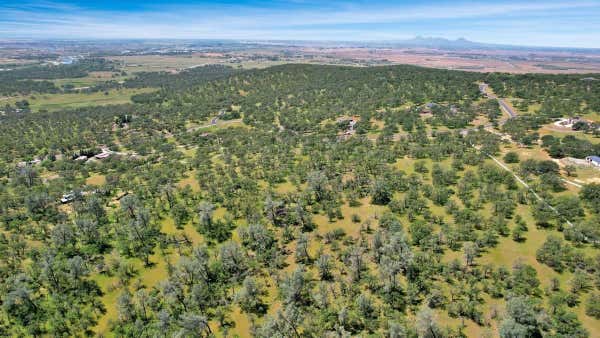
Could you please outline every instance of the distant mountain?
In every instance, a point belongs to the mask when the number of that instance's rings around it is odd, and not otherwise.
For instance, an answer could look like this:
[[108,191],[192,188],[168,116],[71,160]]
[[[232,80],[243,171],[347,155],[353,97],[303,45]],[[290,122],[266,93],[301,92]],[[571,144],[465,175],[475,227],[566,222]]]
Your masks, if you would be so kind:
[[540,51],[581,51],[586,52],[599,53],[600,49],[575,48],[557,47],[522,46],[502,44],[483,43],[471,41],[464,38],[459,38],[454,40],[437,37],[426,37],[418,36],[412,39],[391,41],[372,42],[373,47],[377,45],[383,46],[394,47],[429,48],[434,48],[448,50],[463,50],[467,49],[480,50],[490,50],[494,49],[499,50],[517,50]]
[[522,46],[503,44],[499,44],[476,42],[463,38],[459,38],[454,40],[438,37],[428,37],[418,36],[414,38],[402,40],[360,41],[316,41],[294,40],[263,40],[255,41],[251,40],[239,42],[249,44],[249,43],[276,46],[307,46],[327,48],[330,47],[354,47],[377,48],[426,48],[448,50],[504,50],[527,51],[560,51],[579,52],[600,54],[600,49],[582,48],[554,47],[526,46]]

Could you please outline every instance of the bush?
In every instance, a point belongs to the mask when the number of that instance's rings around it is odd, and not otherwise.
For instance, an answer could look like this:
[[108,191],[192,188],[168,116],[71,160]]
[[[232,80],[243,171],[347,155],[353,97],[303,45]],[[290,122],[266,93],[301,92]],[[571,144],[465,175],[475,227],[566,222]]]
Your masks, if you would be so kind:
[[504,161],[507,163],[517,163],[520,161],[519,156],[516,152],[508,152],[504,157]]

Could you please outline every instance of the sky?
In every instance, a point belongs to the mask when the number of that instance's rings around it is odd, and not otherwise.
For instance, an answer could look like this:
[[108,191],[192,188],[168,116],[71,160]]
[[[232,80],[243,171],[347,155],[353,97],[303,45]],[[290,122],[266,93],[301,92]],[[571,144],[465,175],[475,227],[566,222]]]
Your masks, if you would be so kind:
[[270,1],[262,0],[168,1],[139,0],[131,1],[102,0],[92,1],[12,0],[0,0],[0,39],[22,38],[43,39],[176,39],[293,40],[363,41],[403,40],[417,36],[438,37],[450,39],[464,38],[479,42],[533,46],[600,48],[600,0],[540,1],[494,1],[434,0],[430,1],[334,0],[312,0]]

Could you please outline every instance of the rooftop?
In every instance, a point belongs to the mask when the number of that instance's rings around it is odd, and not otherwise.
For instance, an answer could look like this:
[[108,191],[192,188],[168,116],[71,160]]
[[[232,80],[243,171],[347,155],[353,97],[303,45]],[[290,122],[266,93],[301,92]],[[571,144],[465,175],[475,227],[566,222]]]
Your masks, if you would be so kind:
[[586,157],[586,159],[591,160],[595,162],[599,162],[600,164],[600,156],[597,156],[594,155]]

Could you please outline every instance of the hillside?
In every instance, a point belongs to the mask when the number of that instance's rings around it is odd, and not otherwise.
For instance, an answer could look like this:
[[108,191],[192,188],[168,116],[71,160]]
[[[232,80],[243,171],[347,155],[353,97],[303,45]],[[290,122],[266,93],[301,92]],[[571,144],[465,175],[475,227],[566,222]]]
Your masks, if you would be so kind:
[[[454,71],[405,66],[355,67],[291,64],[250,70],[211,66],[178,73],[143,73],[97,84],[96,93],[108,90],[128,96],[118,104],[57,106],[50,110],[42,98],[33,108],[21,102],[8,104],[0,115],[0,336],[64,336],[95,335],[121,337],[185,336],[254,337],[490,337],[598,337],[600,318],[600,171],[588,165],[566,166],[560,161],[599,153],[599,82],[581,80],[589,75],[516,75]],[[483,96],[478,85],[485,82],[520,113],[515,119],[506,117],[495,99]],[[549,130],[554,118],[582,115],[586,128],[575,130]],[[80,95],[59,92],[52,86],[52,95]]]

